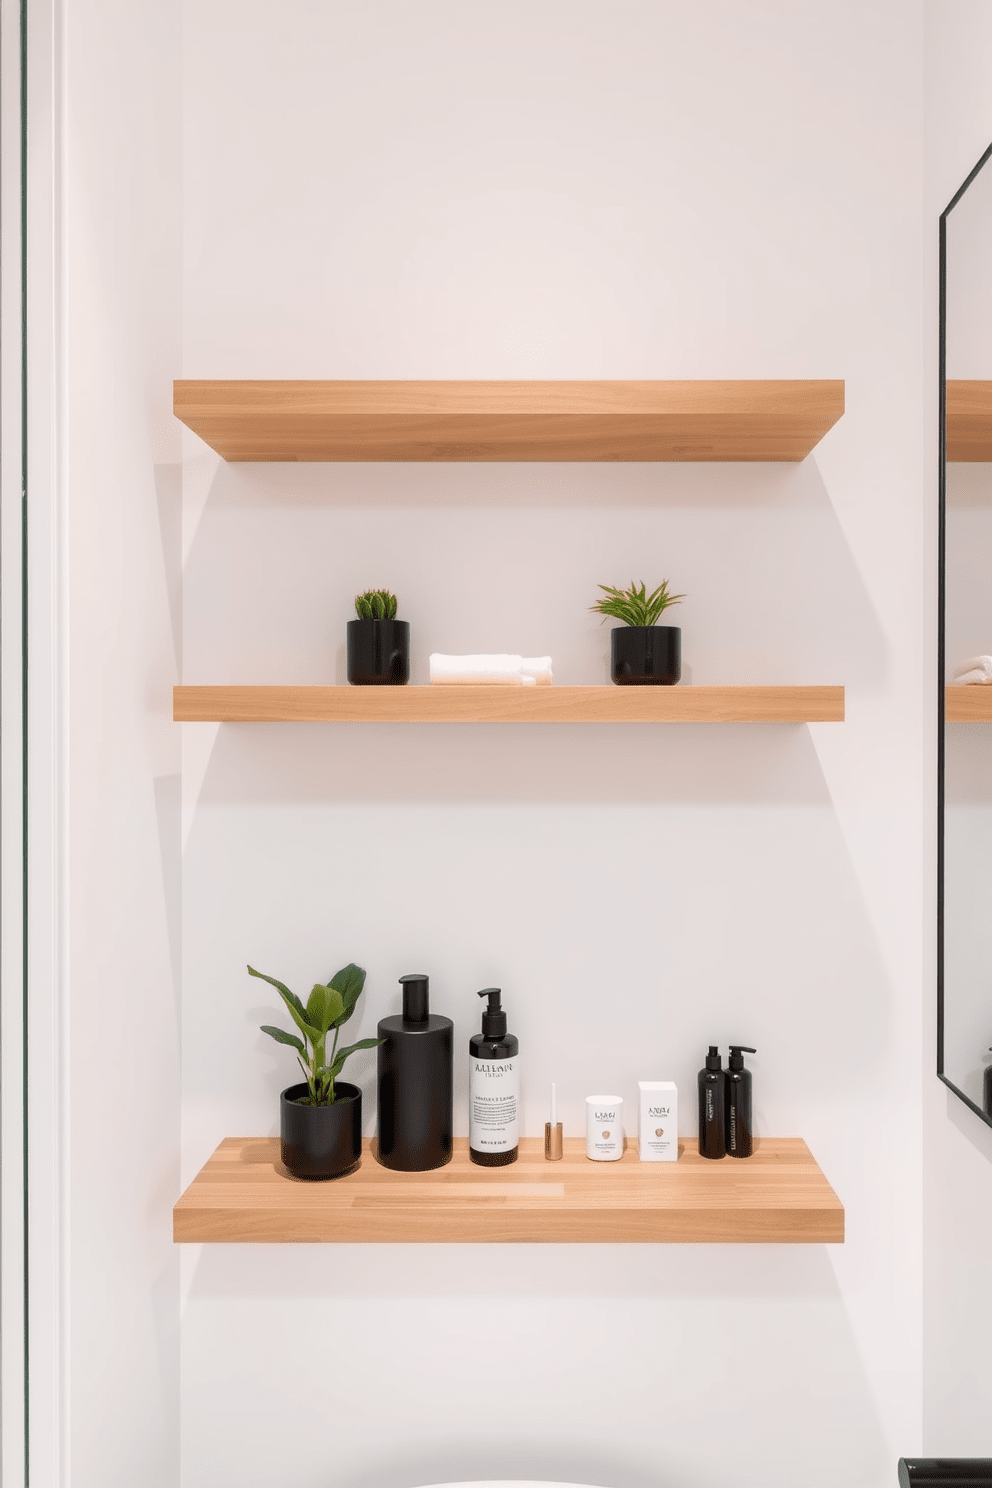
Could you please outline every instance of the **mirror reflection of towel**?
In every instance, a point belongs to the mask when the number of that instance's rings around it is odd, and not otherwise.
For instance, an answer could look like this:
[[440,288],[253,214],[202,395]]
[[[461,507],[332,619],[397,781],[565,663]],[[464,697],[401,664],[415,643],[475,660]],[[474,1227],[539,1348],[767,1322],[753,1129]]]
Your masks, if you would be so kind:
[[960,664],[953,672],[953,683],[960,684],[992,685],[992,655],[981,655],[972,658]]

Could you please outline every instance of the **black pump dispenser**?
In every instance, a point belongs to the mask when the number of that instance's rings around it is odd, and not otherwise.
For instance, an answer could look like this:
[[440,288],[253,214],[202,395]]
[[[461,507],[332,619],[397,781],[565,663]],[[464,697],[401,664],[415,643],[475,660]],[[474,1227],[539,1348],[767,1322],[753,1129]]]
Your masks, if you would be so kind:
[[758,1052],[749,1046],[731,1045],[726,1075],[725,1112],[727,1155],[738,1158],[746,1158],[752,1155],[753,1141],[752,1077],[750,1071],[745,1068],[743,1054]]
[[482,1021],[482,1034],[485,1039],[498,1041],[504,1038],[507,1032],[507,1016],[501,1007],[501,988],[488,988],[480,991],[477,995],[481,998],[488,997],[488,1008],[483,1010]]
[[479,998],[488,998],[488,1006],[483,1010],[481,1033],[472,1036],[469,1043],[469,1154],[472,1162],[484,1166],[502,1166],[515,1162],[518,1156],[519,1102],[519,1040],[507,1032],[507,1016],[501,1005],[501,988],[489,987],[478,992]]
[[422,973],[401,977],[403,1014],[380,1020],[377,1033],[383,1041],[378,1050],[378,1161],[388,1168],[403,1171],[424,1171],[442,1166],[451,1160],[453,1127],[453,1025],[451,1019],[429,1012],[429,978]]
[[720,1159],[726,1155],[725,1118],[725,1089],[721,1058],[717,1046],[709,1046],[704,1068],[698,1074],[697,1081],[699,1104],[699,1154],[710,1159]]

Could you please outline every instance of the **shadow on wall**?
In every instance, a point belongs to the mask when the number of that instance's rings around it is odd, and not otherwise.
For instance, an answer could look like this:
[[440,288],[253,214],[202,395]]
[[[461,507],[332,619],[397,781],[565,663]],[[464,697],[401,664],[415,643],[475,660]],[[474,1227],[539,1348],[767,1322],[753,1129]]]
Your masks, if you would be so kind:
[[[271,1450],[272,1402],[284,1392],[286,1363],[301,1340],[325,1326],[362,1389],[328,1394],[321,1418],[330,1442],[348,1418],[347,1449],[335,1450],[333,1470],[315,1465],[305,1447],[281,1441],[282,1480],[307,1488],[396,1488],[493,1479],[555,1481],[623,1488],[718,1488],[734,1464],[735,1480],[762,1488],[794,1488],[797,1482],[867,1488],[886,1482],[886,1451],[858,1350],[825,1247],[485,1246],[459,1246],[203,1247],[195,1264],[184,1326],[184,1353],[201,1368],[224,1337],[224,1379],[199,1392],[185,1369],[184,1430],[196,1460],[219,1469],[225,1455],[217,1424],[225,1410],[213,1391],[239,1401],[241,1463]],[[709,1397],[720,1431],[699,1436],[700,1397]],[[386,1417],[400,1446],[382,1449],[377,1425]],[[761,1377],[747,1361],[760,1331]],[[787,1395],[793,1404],[785,1417],[777,1406]],[[259,1329],[266,1334],[264,1355],[256,1348]],[[797,1371],[807,1387],[795,1392]]]

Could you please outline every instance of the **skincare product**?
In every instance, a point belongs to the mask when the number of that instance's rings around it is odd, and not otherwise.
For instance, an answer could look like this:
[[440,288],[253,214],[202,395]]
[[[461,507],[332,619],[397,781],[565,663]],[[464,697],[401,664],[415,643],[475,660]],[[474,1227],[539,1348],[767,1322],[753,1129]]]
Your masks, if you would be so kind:
[[557,1120],[556,1097],[556,1085],[552,1082],[551,1089],[550,1112],[550,1120],[545,1125],[544,1155],[546,1160],[551,1161],[561,1160],[563,1156],[563,1138],[562,1123]]
[[983,1081],[984,1103],[984,1109],[986,1114],[992,1117],[992,1064],[985,1069]]
[[710,1046],[704,1067],[699,1073],[697,1078],[699,1105],[699,1154],[705,1158],[720,1159],[726,1155],[725,1125],[725,1086],[721,1060],[717,1046]]
[[676,1083],[668,1081],[639,1081],[639,1118],[638,1135],[639,1159],[643,1162],[665,1162],[678,1160],[678,1099]]
[[377,1035],[383,1040],[378,1049],[378,1161],[393,1170],[417,1172],[437,1168],[449,1162],[452,1155],[453,1114],[453,1021],[429,1012],[429,978],[423,974],[401,976],[403,1013],[380,1020]]
[[507,1017],[501,1006],[501,988],[487,988],[478,993],[479,998],[488,998],[488,1007],[482,1014],[482,1032],[470,1038],[469,1103],[469,1154],[472,1162],[486,1166],[502,1166],[516,1162],[518,1155],[519,1104],[519,1039],[507,1033]]
[[725,1079],[725,1102],[726,1148],[728,1156],[739,1158],[751,1157],[753,1148],[752,1085],[751,1072],[745,1068],[743,1054],[758,1052],[749,1046],[730,1045],[730,1052]]
[[615,1095],[591,1095],[586,1098],[587,1127],[586,1140],[586,1158],[598,1161],[614,1161],[622,1158],[624,1147],[623,1119],[623,1097]]

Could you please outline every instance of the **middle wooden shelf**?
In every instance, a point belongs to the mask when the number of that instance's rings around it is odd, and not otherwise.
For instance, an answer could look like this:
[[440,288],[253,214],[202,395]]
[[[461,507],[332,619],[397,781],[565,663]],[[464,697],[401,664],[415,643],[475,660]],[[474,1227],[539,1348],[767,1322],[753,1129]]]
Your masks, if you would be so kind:
[[529,687],[469,685],[419,686],[190,686],[174,688],[174,720],[179,722],[502,723],[776,723],[843,722],[846,714],[844,686],[567,686]]

